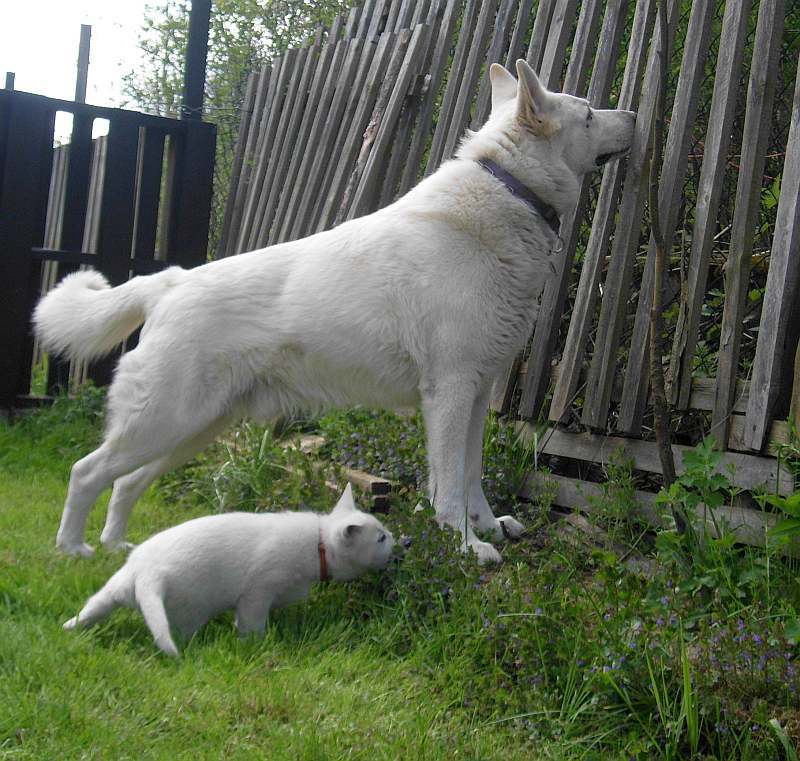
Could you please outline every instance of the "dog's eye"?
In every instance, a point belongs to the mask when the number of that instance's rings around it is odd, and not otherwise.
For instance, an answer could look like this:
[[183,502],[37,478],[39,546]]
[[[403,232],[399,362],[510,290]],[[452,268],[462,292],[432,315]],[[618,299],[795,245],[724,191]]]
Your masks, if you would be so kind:
[[386,538],[386,536],[385,534],[381,534],[378,540],[379,544],[380,542],[384,542]]

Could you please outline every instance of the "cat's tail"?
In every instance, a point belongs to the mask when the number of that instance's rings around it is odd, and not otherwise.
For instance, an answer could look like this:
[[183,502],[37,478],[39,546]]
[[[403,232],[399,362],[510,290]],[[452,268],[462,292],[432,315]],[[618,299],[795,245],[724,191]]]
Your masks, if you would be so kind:
[[90,598],[78,614],[64,623],[63,628],[67,630],[90,627],[104,619],[115,609],[124,603],[126,590],[128,585],[128,573],[124,567],[116,572],[102,588]]
[[45,351],[66,356],[71,359],[92,360],[106,355],[144,322],[166,292],[184,281],[188,273],[178,267],[172,267],[152,275],[136,277],[113,289],[100,272],[92,270],[80,271],[67,276],[41,299],[33,313],[33,327]]

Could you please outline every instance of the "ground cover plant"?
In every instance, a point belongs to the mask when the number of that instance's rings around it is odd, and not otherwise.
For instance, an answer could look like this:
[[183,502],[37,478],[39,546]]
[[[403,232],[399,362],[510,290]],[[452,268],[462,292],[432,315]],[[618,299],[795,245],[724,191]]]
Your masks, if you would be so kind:
[[[0,427],[0,754],[12,758],[71,758],[470,759],[793,758],[800,737],[798,564],[781,556],[776,542],[767,549],[737,547],[721,526],[721,536],[622,528],[631,492],[623,462],[592,509],[616,541],[651,556],[655,570],[647,577],[627,570],[618,551],[570,544],[547,519],[548,504],[519,504],[513,483],[530,465],[531,455],[497,419],[486,426],[487,491],[503,508],[519,512],[530,529],[522,541],[503,547],[504,565],[487,571],[459,553],[453,533],[436,528],[430,507],[415,515],[425,468],[419,420],[360,410],[333,414],[277,433],[245,422],[189,465],[164,478],[147,493],[131,519],[132,542],[190,517],[219,510],[329,509],[334,495],[325,484],[343,464],[379,471],[402,484],[385,519],[407,550],[388,570],[350,584],[318,587],[308,603],[275,613],[264,641],[238,641],[229,615],[211,623],[174,662],[157,654],[141,619],[122,611],[96,629],[76,636],[60,627],[123,560],[100,550],[91,561],[60,557],[52,548],[70,463],[100,435],[102,394],[92,390]],[[670,496],[675,507],[689,511],[699,494],[706,504],[729,498],[729,484],[712,476],[713,449],[699,450]],[[324,433],[327,447],[313,459],[283,445],[301,430]],[[102,504],[91,515],[90,533],[98,535],[103,517]]]

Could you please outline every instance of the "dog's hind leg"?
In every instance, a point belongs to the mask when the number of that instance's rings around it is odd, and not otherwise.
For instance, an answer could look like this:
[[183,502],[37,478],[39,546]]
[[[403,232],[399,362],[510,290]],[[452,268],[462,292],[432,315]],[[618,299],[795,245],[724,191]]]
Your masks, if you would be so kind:
[[487,500],[482,487],[483,442],[485,423],[491,386],[487,385],[476,399],[472,409],[467,447],[467,504],[470,519],[474,527],[480,531],[490,533],[494,540],[501,540],[505,538],[518,538],[525,529],[520,522],[508,515],[496,519]]
[[472,408],[480,394],[480,384],[478,379],[466,378],[462,375],[454,375],[438,379],[428,389],[422,388],[422,407],[425,420],[431,469],[435,476],[435,510],[439,523],[449,525],[458,530],[464,538],[464,545],[473,549],[482,563],[501,561],[500,555],[492,545],[481,541],[475,535],[468,516],[466,499],[467,451]]
[[185,463],[211,443],[230,423],[231,418],[227,415],[221,417],[200,433],[179,445],[174,451],[165,456],[143,466],[114,482],[111,498],[109,502],[106,522],[101,535],[101,542],[109,551],[130,549],[131,545],[124,541],[129,517],[133,506],[147,488],[155,479]]
[[178,656],[178,650],[173,640],[161,590],[154,585],[152,581],[139,579],[136,584],[136,602],[154,638],[156,645],[166,654],[174,657]]

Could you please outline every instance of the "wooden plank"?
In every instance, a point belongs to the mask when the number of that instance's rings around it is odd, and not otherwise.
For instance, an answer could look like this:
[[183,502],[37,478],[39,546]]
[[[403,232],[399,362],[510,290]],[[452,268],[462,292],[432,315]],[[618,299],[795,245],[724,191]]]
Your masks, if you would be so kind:
[[783,365],[792,361],[784,345],[789,320],[796,319],[798,264],[800,260],[800,63],[799,59],[794,93],[791,119],[776,220],[756,351],[752,373],[746,420],[745,442],[753,451],[761,449],[779,390],[779,383]]
[[[715,11],[713,5],[694,4],[689,22],[675,98],[672,109],[661,174],[659,197],[659,208],[662,231],[667,250],[671,249],[683,201],[682,189],[687,167],[699,96],[705,76],[705,67]],[[635,434],[640,431],[649,383],[649,346],[650,312],[653,294],[653,264],[656,254],[655,241],[650,237],[647,260],[640,287],[617,424],[617,430]]]
[[30,248],[43,241],[47,210],[48,188],[52,174],[53,151],[52,147],[54,115],[44,101],[29,103],[18,99],[15,92],[9,108],[4,166],[0,181],[0,196],[3,200],[3,214],[0,218],[0,292],[0,318],[3,329],[0,333],[0,409],[11,409],[18,395],[29,393],[33,344],[29,328],[31,310],[39,293],[40,267],[31,263]]
[[312,140],[313,129],[316,123],[321,131],[323,121],[319,104],[325,100],[323,90],[325,81],[331,70],[331,62],[337,46],[330,44],[323,46],[310,89],[305,110],[300,123],[299,133],[297,138],[290,165],[287,172],[287,191],[282,199],[277,215],[281,225],[277,240],[284,241],[292,239],[291,233],[311,164],[313,151],[317,148]]
[[[135,189],[139,135],[139,124],[129,114],[110,122],[105,161],[105,177],[114,180],[103,184],[98,233],[98,268],[114,287],[128,280],[133,243],[135,204]],[[107,385],[111,380],[113,368],[119,355],[117,349],[113,354],[90,367],[89,375],[97,385]]]
[[281,189],[282,178],[281,173],[285,167],[283,159],[289,152],[284,150],[284,143],[291,143],[294,137],[290,131],[289,126],[296,117],[297,109],[296,104],[301,99],[300,86],[308,70],[306,63],[312,48],[301,48],[298,53],[288,85],[274,137],[268,147],[269,158],[251,235],[249,249],[258,249],[267,245],[276,195]]
[[[459,33],[456,45],[448,75],[445,90],[439,110],[436,126],[428,155],[428,160],[424,173],[427,177],[436,170],[441,163],[445,155],[445,148],[463,76],[472,36],[468,33]],[[461,18],[461,30],[470,30],[474,28],[476,22],[479,4],[478,0],[468,0]]]
[[[585,433],[575,434],[551,428],[545,436],[540,437],[540,453],[597,463],[606,464],[617,451],[621,450],[623,456],[631,460],[635,469],[658,474],[663,473],[657,447],[654,442]],[[763,486],[782,494],[793,493],[793,478],[775,459],[734,452],[722,452],[716,471],[728,476],[733,484],[744,489],[755,489]],[[674,444],[673,449],[676,455],[676,473],[684,473],[683,454],[693,451],[693,447]],[[537,428],[526,422],[517,422],[517,431],[523,441],[531,441]],[[735,470],[732,477],[729,472],[732,466]]]
[[264,212],[261,221],[261,239],[265,244],[272,245],[278,241],[282,222],[281,211],[285,212],[289,197],[293,177],[289,170],[293,160],[296,156],[297,143],[303,129],[303,117],[307,110],[309,93],[317,71],[320,58],[320,47],[312,47],[307,50],[302,73],[294,96],[289,117],[277,156],[273,155],[272,162],[275,167]]
[[[714,378],[704,378],[698,377],[692,379],[692,385],[689,405],[690,409],[711,411],[714,407],[715,389],[716,382]],[[748,381],[738,379],[731,409],[736,412],[745,412],[747,407],[749,391],[750,386]]]
[[[595,53],[595,40],[599,44],[603,41],[603,37],[598,38],[602,6],[601,0],[585,0],[581,5],[570,57],[568,62],[563,85],[563,92],[579,96],[583,92],[588,72],[593,60],[597,60]],[[607,14],[614,11],[620,6],[619,2],[611,2],[607,9]]]
[[[647,64],[647,68],[631,151],[628,159],[624,185],[619,208],[619,217],[632,223],[619,226],[615,231],[610,261],[606,278],[593,355],[587,379],[582,421],[586,425],[596,428],[606,428],[613,378],[617,371],[617,352],[630,293],[630,285],[635,257],[640,235],[639,225],[631,222],[641,219],[647,192],[647,172],[657,91],[660,38],[660,21],[657,19]],[[677,3],[671,3],[669,9],[669,36],[673,36],[678,14]]]
[[[550,90],[557,91],[561,90],[561,84],[563,69],[566,59],[566,50],[572,38],[573,25],[578,4],[577,0],[556,0],[546,44],[539,73],[541,81]],[[585,38],[584,42],[589,42]]]
[[[347,39],[355,38],[358,27],[362,9],[361,5],[355,5],[349,10],[344,32],[344,37]],[[329,44],[333,44],[339,40],[329,37]]]
[[[586,203],[589,181],[585,180],[582,186],[576,210],[562,218],[560,234],[564,243],[564,253],[558,262],[556,275],[546,286],[531,343],[531,356],[548,359],[533,364],[522,385],[519,416],[527,418],[536,416],[545,398],[550,374],[550,363],[568,288],[581,219]],[[570,325],[573,335],[566,347],[576,345],[574,330],[589,330],[581,322],[591,319],[600,271],[614,224],[619,187],[623,170],[618,161],[605,167],[591,233],[584,259],[578,296]],[[604,19],[589,91],[589,99],[597,108],[607,106],[626,16],[627,3],[609,3]],[[619,103],[621,108],[636,109],[646,57],[645,52],[653,24],[655,5],[653,0],[637,0]],[[571,402],[575,388],[562,398],[563,405]],[[555,389],[564,395],[564,379],[557,381]],[[579,345],[582,352],[586,338]]]
[[360,137],[365,129],[397,38],[394,34],[383,34],[376,46],[370,45],[364,48],[356,76],[356,84],[352,87],[341,126],[338,132],[331,155],[337,156],[337,162],[326,162],[321,168],[324,172],[324,181],[320,182],[321,191],[314,195],[313,211],[308,215],[309,230],[323,231],[333,224],[354,162],[360,147]]
[[176,175],[177,181],[171,189],[168,206],[170,212],[167,223],[169,227],[169,244],[163,258],[169,262],[187,268],[203,264],[208,260],[208,235],[213,187],[216,140],[216,125],[199,121],[186,122],[186,131],[178,137],[176,144],[179,169]]
[[[429,27],[421,53],[417,58],[417,65],[412,74],[412,81],[405,99],[393,141],[388,149],[391,153],[384,176],[378,208],[382,208],[388,205],[399,195],[405,194],[411,186],[416,176],[415,166],[409,167],[409,152],[415,126],[423,101],[428,95],[425,73],[430,65],[433,46],[437,37],[441,17],[435,6],[426,22]],[[441,0],[434,0],[433,6],[441,5]],[[404,186],[402,182],[404,175],[409,185]],[[417,7],[418,11],[426,4],[422,2]]]
[[490,114],[491,106],[491,84],[488,74],[490,65],[495,62],[501,62],[507,49],[507,43],[511,34],[517,8],[517,0],[501,0],[495,21],[492,39],[488,49],[483,68],[484,72],[481,82],[472,123],[472,129],[477,130],[484,124]]
[[[387,150],[414,71],[417,65],[430,28],[420,23],[412,33],[405,29],[400,33],[396,49],[386,74],[385,85],[381,90],[366,132],[362,152],[351,180],[358,177],[358,183],[348,206],[348,194],[346,190],[337,219],[352,219],[374,210],[379,175],[384,165]],[[358,171],[365,148],[369,151],[363,164],[363,171]]]
[[[596,500],[604,498],[604,490],[601,484],[550,474],[533,473],[528,478],[520,491],[520,496],[531,499],[543,494],[553,494],[553,504],[590,514],[595,510]],[[773,527],[779,519],[777,515],[734,504],[721,506],[714,511],[714,516],[719,524],[725,524],[740,543],[764,547],[767,530]],[[672,519],[664,517],[665,510],[656,504],[656,494],[636,489],[633,493],[632,514],[655,527],[671,527]],[[710,511],[701,503],[696,510],[697,519],[693,523],[695,529],[703,530],[704,524],[710,535],[716,536],[716,529]]]
[[[767,456],[777,456],[775,446],[784,445],[791,443],[792,435],[789,421],[772,421],[764,448]],[[730,427],[727,448],[731,450],[750,453],[752,451],[745,441],[746,420],[745,415],[731,414],[730,419]]]
[[537,73],[540,69],[547,39],[550,28],[550,23],[556,0],[539,0],[533,27],[526,56],[526,60]]
[[[400,183],[401,194],[406,192],[415,184],[420,166],[423,159],[432,123],[436,99],[440,89],[448,59],[452,39],[460,5],[460,0],[446,0],[438,27],[438,35],[433,48],[433,53],[427,76],[421,94],[422,102],[414,133],[408,153],[408,159]],[[434,21],[429,16],[429,24]]]
[[232,228],[234,206],[243,193],[245,187],[241,181],[245,150],[248,135],[255,120],[253,112],[259,75],[256,71],[251,71],[248,77],[241,112],[241,116],[231,169],[228,193],[217,251],[216,258],[222,258],[230,254],[230,244]]
[[760,4],[748,88],[747,101],[738,174],[734,216],[732,223],[730,249],[725,269],[725,298],[718,353],[714,409],[712,417],[711,434],[720,442],[727,443],[730,416],[735,394],[740,344],[745,313],[753,243],[761,199],[761,188],[772,123],[772,106],[782,41],[785,4],[783,0],[763,0]]
[[669,401],[680,409],[687,409],[700,314],[705,295],[708,270],[708,263],[717,227],[717,212],[726,174],[725,170],[731,133],[740,91],[739,82],[752,0],[727,0],[725,7],[712,99],[700,178],[697,190],[697,201],[687,279],[687,297],[681,301],[675,333],[670,365],[668,393]]
[[283,78],[289,75],[284,71],[288,65],[285,59],[276,57],[269,69],[263,67],[259,75],[250,126],[244,151],[242,172],[231,224],[232,228],[228,256],[244,252],[247,248],[255,212],[255,207],[263,182],[268,150],[263,147],[269,143],[271,132],[277,125],[278,113],[282,99]]
[[367,32],[373,18],[375,4],[375,0],[365,0],[355,37],[363,39],[366,38]]
[[515,71],[515,64],[517,59],[523,57],[524,49],[524,41],[527,34],[528,27],[533,4],[533,0],[520,0],[518,7],[514,28],[509,44],[505,65],[509,71]]
[[[153,259],[155,255],[163,163],[165,135],[160,131],[143,128],[140,135],[140,147],[137,171],[136,206],[134,225],[134,256],[143,259]],[[81,236],[75,247],[80,246],[85,229],[81,228]],[[62,248],[70,248],[74,246],[62,244]]]
[[236,249],[238,253],[251,250],[255,247],[258,233],[259,205],[264,195],[269,164],[271,156],[271,150],[278,132],[279,123],[284,110],[284,104],[289,88],[289,84],[297,67],[298,50],[289,48],[279,61],[277,78],[274,74],[270,79],[267,100],[268,109],[264,111],[266,121],[262,118],[252,156],[257,157],[249,187]]
[[[324,114],[319,147],[313,151],[310,180],[304,187],[296,222],[302,227],[294,230],[293,237],[298,237],[305,232],[312,232],[316,229],[323,229],[325,201],[338,191],[337,181],[344,183],[350,157],[357,149],[358,121],[361,117],[355,105],[362,100],[366,101],[372,98],[378,86],[377,82],[383,71],[383,60],[379,58],[391,43],[393,35],[382,35],[376,48],[373,43],[354,42],[349,45],[353,50],[352,64],[346,68],[346,78],[340,80],[337,74],[332,71],[328,97],[335,91],[337,118],[333,119],[330,113]],[[336,210],[331,200],[331,219]],[[355,83],[349,83],[355,70]],[[334,200],[338,205],[338,194]]]
[[[483,0],[479,15],[473,32],[457,98],[454,107],[443,149],[442,159],[447,160],[453,156],[458,145],[470,120],[470,112],[480,74],[481,64],[485,57],[485,51],[491,29],[492,22],[496,13],[498,0]],[[464,29],[462,25],[462,37]]]

